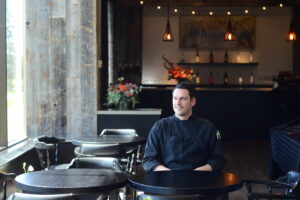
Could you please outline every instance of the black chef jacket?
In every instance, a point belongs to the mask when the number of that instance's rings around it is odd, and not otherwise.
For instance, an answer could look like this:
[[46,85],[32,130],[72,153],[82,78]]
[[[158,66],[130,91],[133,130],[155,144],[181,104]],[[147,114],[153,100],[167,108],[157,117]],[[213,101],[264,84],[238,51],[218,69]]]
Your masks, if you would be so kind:
[[169,117],[161,119],[155,123],[150,132],[147,140],[144,157],[142,163],[145,170],[152,170],[159,165],[162,165],[173,170],[191,170],[209,163],[213,170],[221,170],[224,162],[220,140],[220,134],[212,123],[205,119],[192,116],[187,120],[180,120],[174,115]]

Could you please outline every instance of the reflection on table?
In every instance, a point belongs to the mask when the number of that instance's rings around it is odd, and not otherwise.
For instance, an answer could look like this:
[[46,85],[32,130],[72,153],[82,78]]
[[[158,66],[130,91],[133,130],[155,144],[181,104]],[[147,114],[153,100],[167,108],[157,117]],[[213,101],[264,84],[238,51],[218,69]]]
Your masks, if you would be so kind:
[[49,194],[58,193],[100,193],[104,191],[108,191],[120,188],[125,186],[128,181],[128,177],[123,173],[100,169],[66,169],[61,170],[57,170],[39,171],[22,174],[16,177],[16,187],[24,191],[24,192],[33,193]]
[[147,171],[147,172],[138,174],[131,177],[129,177],[129,183],[134,189],[138,190],[143,191],[148,194],[165,195],[179,195],[200,194],[209,196],[212,195],[226,195],[230,192],[240,189],[242,186],[242,181],[239,177],[234,174],[230,173],[202,172],[198,171],[161,171],[157,172]]
[[84,136],[76,138],[72,140],[72,144],[77,145],[75,146],[80,146],[85,143],[86,144],[116,144],[124,146],[133,146],[143,144],[146,142],[147,138],[141,137],[124,136],[116,135],[103,135],[101,136]]

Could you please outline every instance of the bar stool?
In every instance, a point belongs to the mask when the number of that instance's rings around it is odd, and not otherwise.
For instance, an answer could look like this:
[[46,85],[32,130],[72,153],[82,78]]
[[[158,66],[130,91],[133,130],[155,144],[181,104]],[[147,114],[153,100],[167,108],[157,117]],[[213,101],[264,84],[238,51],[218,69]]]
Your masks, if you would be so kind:
[[[130,156],[125,159],[122,159],[122,162],[126,163],[127,165],[126,167],[128,172],[134,174],[136,171],[137,160],[141,159],[140,158],[141,145],[136,146],[138,147],[130,147],[127,151]],[[140,137],[134,129],[103,129],[101,133],[100,132],[100,136],[105,135],[116,135],[123,136],[136,137]]]
[[[56,166],[58,163],[58,144],[61,143],[65,142],[65,139],[60,139],[55,137],[39,136],[41,137],[34,138],[34,145],[36,149],[41,166],[44,170],[54,168],[55,164]],[[50,155],[50,151],[54,151],[54,166],[52,167],[51,168]]]
[[14,179],[16,176],[16,174],[12,173],[7,173],[0,171],[0,180],[4,181],[3,182],[3,187],[2,196],[2,200],[6,200],[7,193],[6,189],[7,191],[7,181],[10,180]]

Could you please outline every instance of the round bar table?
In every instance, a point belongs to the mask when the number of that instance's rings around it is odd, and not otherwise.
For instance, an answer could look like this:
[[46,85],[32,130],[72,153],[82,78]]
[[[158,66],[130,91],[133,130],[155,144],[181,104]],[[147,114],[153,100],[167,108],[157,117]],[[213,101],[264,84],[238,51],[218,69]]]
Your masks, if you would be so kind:
[[144,144],[146,142],[147,138],[143,137],[138,137],[114,135],[104,135],[100,136],[97,135],[93,136],[83,136],[73,139],[72,142],[75,146],[80,146],[83,144],[117,144],[123,146],[132,146]]
[[148,194],[161,195],[183,195],[200,194],[206,196],[211,196],[228,195],[228,193],[237,190],[241,188],[243,184],[242,180],[236,175],[231,173],[223,173],[211,172],[195,171],[191,170],[187,171],[173,171],[157,171],[159,172],[148,171],[129,177],[129,185],[135,189],[142,191]]
[[16,177],[16,187],[23,190],[25,192],[39,194],[66,193],[98,193],[112,190],[124,187],[128,182],[128,177],[124,173],[101,169],[62,169],[58,170],[38,171],[27,173],[22,174]]

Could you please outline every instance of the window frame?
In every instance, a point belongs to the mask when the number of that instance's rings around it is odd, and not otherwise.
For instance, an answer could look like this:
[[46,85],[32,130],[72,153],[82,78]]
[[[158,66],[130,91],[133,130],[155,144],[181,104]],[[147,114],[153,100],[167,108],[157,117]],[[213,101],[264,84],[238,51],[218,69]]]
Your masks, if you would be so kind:
[[0,0],[0,147],[7,147],[8,142],[7,123],[7,69],[6,40],[6,0]]

